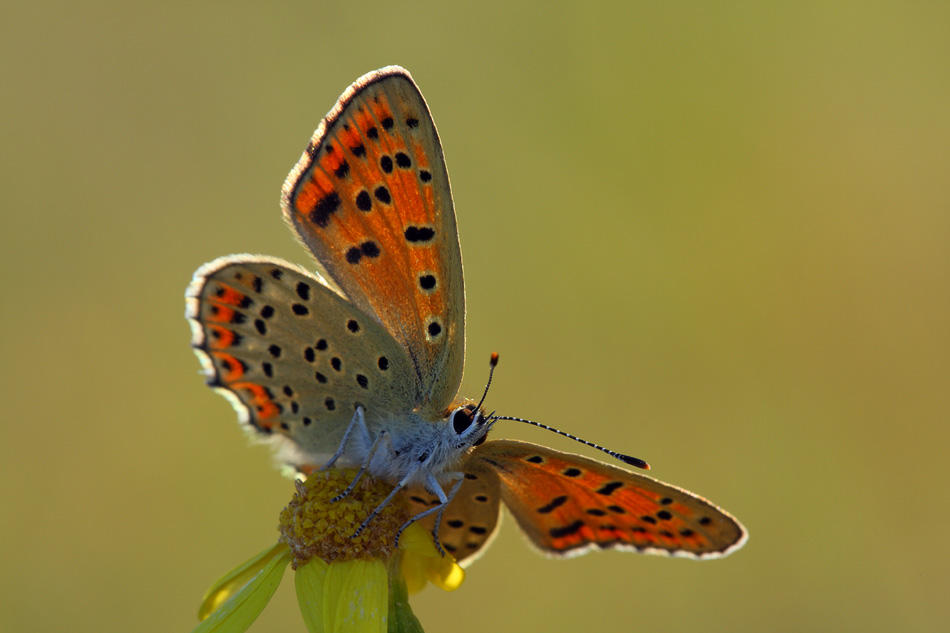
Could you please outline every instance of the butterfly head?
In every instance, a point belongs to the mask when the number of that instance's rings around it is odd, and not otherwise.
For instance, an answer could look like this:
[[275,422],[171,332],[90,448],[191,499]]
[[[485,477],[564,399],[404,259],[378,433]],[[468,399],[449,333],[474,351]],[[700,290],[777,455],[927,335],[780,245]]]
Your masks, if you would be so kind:
[[485,389],[481,398],[478,402],[470,401],[452,406],[446,413],[444,420],[448,423],[448,427],[454,435],[458,449],[463,450],[482,444],[487,438],[487,434],[493,426],[496,419],[493,414],[486,414],[481,406],[484,402],[491,384],[494,370],[498,362],[498,354],[493,352],[490,361],[490,373]]
[[490,415],[486,415],[483,409],[476,402],[470,402],[449,410],[445,419],[453,433],[459,449],[465,449],[483,444],[494,423],[494,419]]

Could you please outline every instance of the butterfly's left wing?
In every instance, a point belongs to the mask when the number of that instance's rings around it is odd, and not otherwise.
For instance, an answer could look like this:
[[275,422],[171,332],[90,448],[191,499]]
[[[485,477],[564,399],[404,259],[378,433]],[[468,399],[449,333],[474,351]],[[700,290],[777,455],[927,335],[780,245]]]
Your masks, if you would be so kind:
[[[466,472],[491,472],[497,477],[501,497],[529,539],[545,553],[560,556],[576,555],[592,549],[627,549],[645,553],[672,555],[701,559],[725,556],[745,544],[747,532],[737,520],[705,499],[680,488],[585,457],[513,440],[487,441],[471,453],[463,467]],[[460,509],[472,512],[477,506],[469,499],[462,499]],[[457,498],[447,511],[447,515],[457,503]]]
[[293,264],[271,257],[240,255],[220,258],[198,269],[187,293],[187,314],[193,330],[192,345],[203,365],[207,381],[229,399],[238,411],[240,421],[258,438],[276,446],[282,461],[297,467],[322,464],[337,449],[359,406],[364,410],[367,424],[375,433],[392,422],[392,418],[411,411],[419,397],[413,386],[411,360],[398,343],[380,326],[313,275]]
[[394,65],[368,74],[349,87],[319,126],[303,156],[288,177],[281,194],[284,217],[323,267],[326,273],[356,307],[377,319],[410,354],[421,395],[419,409],[440,415],[454,399],[461,380],[464,351],[464,296],[460,250],[449,182],[438,134],[424,99],[408,72]]

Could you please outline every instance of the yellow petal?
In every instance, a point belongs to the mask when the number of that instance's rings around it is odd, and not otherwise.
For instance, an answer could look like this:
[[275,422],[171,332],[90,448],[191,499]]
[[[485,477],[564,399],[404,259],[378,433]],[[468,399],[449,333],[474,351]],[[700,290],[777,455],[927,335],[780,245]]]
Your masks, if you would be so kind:
[[437,558],[442,558],[437,550],[433,541],[430,533],[418,523],[414,523],[407,527],[400,537],[399,544],[399,548],[406,552],[413,552],[422,556]]
[[464,570],[452,559],[448,555],[439,562],[430,563],[427,569],[427,579],[437,586],[446,591],[452,591],[458,588],[464,580],[465,576]]
[[310,633],[326,633],[324,619],[323,606],[325,582],[329,564],[318,558],[314,558],[297,569],[295,575],[295,582],[299,606],[305,623]]
[[277,543],[224,575],[214,582],[204,595],[199,610],[198,616],[200,620],[204,620],[223,603],[236,593],[275,558],[283,552],[288,551],[288,545]]
[[331,562],[324,580],[323,607],[324,633],[386,633],[387,629],[388,599],[389,586],[385,564],[378,560],[356,560]]
[[[288,548],[280,548],[261,569],[194,629],[192,633],[243,633],[258,616],[269,601],[278,587],[286,566],[290,561],[291,555]],[[241,570],[261,557],[256,557],[235,571]],[[232,576],[228,574],[222,580]],[[259,566],[250,565],[255,569]],[[261,556],[267,557],[267,552]],[[230,586],[229,582],[224,584]]]
[[429,558],[421,556],[413,552],[404,552],[401,557],[401,572],[404,578],[407,590],[409,594],[415,594],[424,589],[428,581],[426,569],[429,564]]
[[399,545],[403,551],[402,562],[402,572],[405,578],[408,593],[413,594],[423,589],[427,581],[447,591],[451,591],[458,588],[464,580],[464,571],[450,555],[440,556],[428,531],[417,524],[412,524],[402,534]]

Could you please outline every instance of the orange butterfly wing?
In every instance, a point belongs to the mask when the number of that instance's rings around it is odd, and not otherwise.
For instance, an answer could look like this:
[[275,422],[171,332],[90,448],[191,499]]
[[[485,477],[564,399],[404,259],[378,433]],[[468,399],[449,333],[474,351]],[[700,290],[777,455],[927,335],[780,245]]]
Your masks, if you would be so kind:
[[643,553],[662,554],[702,559],[724,556],[743,545],[748,533],[737,520],[710,502],[683,489],[588,458],[514,440],[488,441],[473,451],[463,468],[466,472],[492,470],[500,482],[500,495],[526,535],[545,553],[563,556],[579,554],[591,549],[629,549]]
[[455,397],[461,380],[464,354],[464,295],[460,249],[449,182],[438,134],[424,99],[408,72],[398,67],[388,67],[365,75],[347,89],[319,126],[305,152],[285,183],[281,199],[285,219],[322,266],[325,273],[357,308],[375,317],[401,344],[413,359],[421,409],[441,414]]

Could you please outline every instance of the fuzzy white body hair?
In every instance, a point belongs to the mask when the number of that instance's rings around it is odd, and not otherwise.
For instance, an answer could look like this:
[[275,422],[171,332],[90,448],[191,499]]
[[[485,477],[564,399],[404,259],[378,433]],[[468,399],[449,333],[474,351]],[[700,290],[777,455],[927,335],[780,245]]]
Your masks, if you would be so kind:
[[393,420],[381,425],[374,424],[372,429],[356,424],[344,455],[352,462],[363,465],[375,441],[381,441],[368,466],[369,473],[395,486],[401,483],[407,486],[422,485],[429,489],[429,477],[433,477],[441,484],[458,477],[457,470],[463,458],[471,449],[471,444],[460,440],[451,423],[444,420],[426,420],[414,414],[410,417]]

